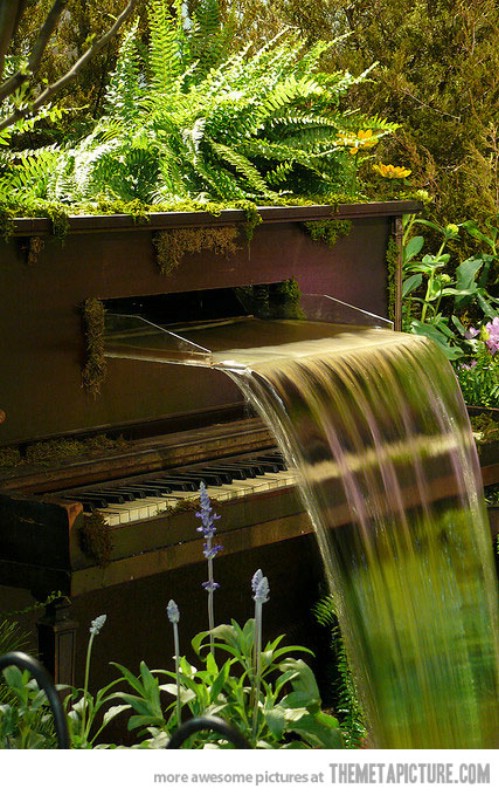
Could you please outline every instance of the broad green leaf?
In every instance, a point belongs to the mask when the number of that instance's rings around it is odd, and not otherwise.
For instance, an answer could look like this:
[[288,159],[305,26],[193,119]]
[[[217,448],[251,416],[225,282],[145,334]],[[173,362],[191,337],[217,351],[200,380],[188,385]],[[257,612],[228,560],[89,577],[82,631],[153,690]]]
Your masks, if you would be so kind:
[[404,280],[402,284],[402,298],[404,298],[414,290],[418,289],[422,283],[422,278],[423,278],[421,273],[416,273]]
[[404,248],[403,255],[403,259],[404,263],[408,262],[414,258],[420,252],[423,247],[424,243],[424,236],[415,236],[409,240]]

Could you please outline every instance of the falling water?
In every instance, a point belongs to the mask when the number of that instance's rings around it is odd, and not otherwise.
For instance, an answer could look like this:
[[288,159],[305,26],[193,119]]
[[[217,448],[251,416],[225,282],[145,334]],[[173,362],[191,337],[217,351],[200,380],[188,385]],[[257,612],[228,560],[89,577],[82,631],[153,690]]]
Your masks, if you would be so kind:
[[[436,346],[425,338],[382,330],[293,321],[275,322],[247,318],[189,328],[189,341],[140,320],[124,333],[110,333],[107,355],[215,367],[228,373],[269,426],[290,463],[297,467],[299,488],[314,525],[354,676],[367,714],[371,743],[380,748],[494,748],[498,747],[499,665],[497,582],[478,459],[467,414],[452,368]],[[234,339],[240,347],[228,348]]]
[[465,407],[452,370],[445,358],[427,339],[377,330],[365,330],[337,335],[334,339],[294,342],[289,346],[227,352],[225,367],[274,433],[288,459],[299,469],[303,500],[314,524],[352,667],[367,715],[372,743],[381,748],[496,748],[498,741],[499,652],[497,614],[497,584],[478,461]]

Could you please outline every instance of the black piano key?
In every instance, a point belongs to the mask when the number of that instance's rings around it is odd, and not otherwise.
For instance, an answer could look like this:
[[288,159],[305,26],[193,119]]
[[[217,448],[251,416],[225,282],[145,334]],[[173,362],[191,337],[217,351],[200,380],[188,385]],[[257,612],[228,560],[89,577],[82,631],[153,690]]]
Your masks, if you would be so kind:
[[254,470],[251,466],[247,466],[232,464],[223,464],[210,465],[208,469],[218,472],[225,473],[229,476],[231,480],[245,480],[249,477],[254,477]]
[[122,504],[126,502],[126,499],[124,495],[115,491],[107,490],[103,490],[99,489],[94,491],[87,491],[80,493],[80,498],[88,498],[92,499],[96,497],[101,497],[105,498],[109,502]]
[[221,486],[224,484],[224,480],[222,476],[216,473],[211,473],[207,471],[202,470],[198,472],[186,471],[186,477],[197,480],[198,486],[200,482],[204,482],[208,486]]
[[199,481],[185,478],[163,476],[163,477],[146,482],[144,483],[147,485],[157,485],[166,487],[170,489],[170,491],[181,491],[190,492],[199,491]]
[[[197,472],[196,475],[208,485],[210,476],[215,479],[212,485],[231,484],[234,476],[229,472],[221,468],[211,465],[203,467],[202,471]],[[220,480],[215,483],[216,479]]]
[[256,457],[257,461],[261,461],[262,463],[266,463],[273,464],[277,465],[280,471],[285,471],[287,468],[282,455],[278,454],[268,454],[264,455],[260,455]]
[[127,501],[132,501],[135,499],[141,499],[146,496],[144,490],[140,487],[131,487],[127,484],[126,486],[119,486],[113,487],[113,491],[123,495]]
[[148,483],[141,484],[131,484],[130,486],[134,487],[138,487],[143,492],[145,497],[149,496],[158,497],[164,496],[170,494],[172,490],[170,487],[155,485]]
[[251,464],[255,469],[257,476],[261,476],[265,474],[265,472],[274,473],[280,472],[283,468],[278,464],[274,462],[260,461],[253,460],[249,460]]
[[81,502],[85,511],[92,511],[98,509],[103,509],[108,507],[108,501],[103,497],[96,496],[91,498],[89,497],[85,497],[81,495],[66,494],[61,497],[70,500],[75,500]]
[[257,478],[266,473],[276,473],[280,471],[276,464],[270,463],[257,462],[256,459],[245,459],[241,466],[244,467],[245,471],[252,474],[247,476],[249,478]]

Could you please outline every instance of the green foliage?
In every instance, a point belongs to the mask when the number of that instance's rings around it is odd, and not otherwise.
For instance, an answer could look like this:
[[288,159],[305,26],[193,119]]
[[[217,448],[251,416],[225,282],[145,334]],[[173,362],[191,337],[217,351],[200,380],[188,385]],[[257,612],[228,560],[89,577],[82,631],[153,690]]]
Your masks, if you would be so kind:
[[[21,749],[34,748],[55,748],[56,739],[52,716],[47,707],[44,692],[40,692],[36,680],[32,679],[27,671],[21,671],[17,666],[8,666],[3,673],[3,681],[0,685],[0,749],[11,748]],[[0,656],[12,651],[26,649],[29,642],[28,634],[21,627],[16,619],[6,617],[0,620]]]
[[[472,322],[479,323],[492,320],[499,310],[499,300],[491,294],[498,261],[495,237],[488,238],[480,232],[474,223],[466,221],[463,225],[449,224],[444,227],[413,215],[405,218],[403,241],[403,276],[404,322],[406,331],[425,335],[434,340],[451,361],[465,360],[469,355],[477,353],[467,327]],[[479,251],[456,266],[453,262],[449,245],[459,238],[461,227],[481,244],[490,249]],[[413,233],[418,226],[428,229],[440,237],[440,245],[436,253],[423,253],[425,246],[425,236]],[[489,227],[497,236],[497,228],[490,222]]]
[[[175,708],[178,695],[183,712],[188,711],[190,716],[216,715],[236,727],[259,748],[340,748],[342,744],[337,720],[321,710],[321,700],[314,674],[309,666],[302,659],[289,656],[293,652],[311,653],[304,647],[282,645],[282,636],[268,643],[262,651],[259,675],[259,691],[255,691],[254,647],[255,641],[255,619],[250,619],[242,627],[235,621],[198,634],[192,641],[193,648],[203,665],[198,669],[184,657],[180,658],[178,678],[176,673],[163,670],[151,671],[142,661],[138,678],[122,665],[117,665],[131,692],[121,691],[114,695],[129,707],[132,713],[128,723],[128,730],[137,731],[144,739],[138,745],[150,748],[164,746],[177,725]],[[191,739],[191,747],[222,746],[226,743],[211,732],[207,737]],[[211,651],[203,659],[203,651],[212,638],[216,652],[224,655],[224,664],[219,664]],[[162,705],[161,695],[168,694],[172,699],[165,709]],[[165,679],[171,682],[160,682],[160,677]]]
[[[475,221],[467,221],[459,225],[449,224],[444,227],[414,215],[405,218],[403,242],[403,321],[405,331],[423,335],[434,341],[454,366],[465,401],[469,405],[499,407],[499,357],[497,353],[496,339],[499,310],[499,299],[495,296],[499,261],[497,219],[488,220],[484,226],[486,232],[481,231]],[[471,240],[471,246],[478,246],[470,257],[455,265],[451,245],[459,239],[462,229]],[[437,252],[423,254],[426,247],[425,236],[413,233],[418,226],[428,229],[441,242]]]
[[306,222],[304,226],[314,241],[323,241],[328,247],[333,248],[338,240],[349,235],[352,227],[352,222],[348,221],[325,220],[321,221]]
[[20,670],[17,666],[8,666],[4,671],[4,679],[9,691],[7,701],[0,705],[0,748],[22,749],[53,748],[57,745],[51,715],[48,709],[46,696],[44,691],[40,690],[35,680],[30,678],[29,672]]
[[182,3],[176,1],[173,14],[162,0],[148,2],[149,39],[146,53],[139,43],[135,25],[126,34],[105,96],[105,113],[88,136],[73,144],[20,156],[4,168],[0,191],[6,205],[45,201],[71,205],[137,201],[149,207],[189,199],[197,201],[277,201],[297,195],[325,197],[338,191],[353,197],[358,190],[358,167],[366,157],[363,138],[352,155],[351,150],[361,131],[369,129],[369,147],[395,128],[376,114],[369,118],[340,106],[348,91],[366,79],[369,67],[356,78],[347,71],[324,72],[320,64],[335,43],[319,42],[307,49],[303,40],[290,31],[283,32],[254,52],[242,48],[234,52],[234,17],[221,23],[216,0],[200,2],[191,18],[185,17]]
[[331,646],[334,658],[337,677],[334,684],[335,702],[334,709],[336,714],[342,717],[340,721],[340,727],[345,748],[358,748],[366,740],[367,732],[364,715],[352,675],[346,650],[340,630],[333,598],[330,595],[319,600],[314,609],[315,616],[320,624],[331,629]]
[[240,37],[251,37],[256,44],[278,31],[283,24],[290,24],[300,31],[311,46],[319,37],[328,39],[348,34],[341,45],[329,52],[325,68],[332,71],[347,68],[358,73],[376,61],[375,82],[364,82],[355,87],[351,101],[370,112],[386,116],[401,125],[395,136],[384,139],[380,155],[384,161],[411,167],[413,184],[428,189],[433,196],[432,218],[444,224],[455,219],[476,218],[479,222],[496,211],[499,192],[499,150],[497,106],[499,55],[497,36],[499,25],[499,7],[496,0],[482,0],[470,3],[466,0],[436,0],[430,3],[405,0],[395,3],[378,0],[368,3],[361,0],[297,0],[246,0],[237,4],[240,15]]

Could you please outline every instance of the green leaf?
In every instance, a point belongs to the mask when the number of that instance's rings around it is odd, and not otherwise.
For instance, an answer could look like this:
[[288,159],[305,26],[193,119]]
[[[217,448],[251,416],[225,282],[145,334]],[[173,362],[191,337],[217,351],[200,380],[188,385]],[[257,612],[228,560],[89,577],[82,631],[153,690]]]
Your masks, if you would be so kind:
[[278,740],[282,738],[286,724],[285,711],[281,706],[275,706],[270,709],[262,711],[264,718],[269,730],[275,739]]
[[469,290],[476,287],[476,277],[478,273],[483,265],[483,259],[468,259],[460,264],[456,269],[456,288],[459,290]]
[[418,289],[422,283],[422,278],[423,278],[421,273],[416,273],[404,280],[402,284],[402,298],[404,298],[414,290]]
[[406,263],[413,259],[422,249],[424,244],[424,236],[415,236],[409,240],[404,248],[403,255],[403,259],[404,263]]

